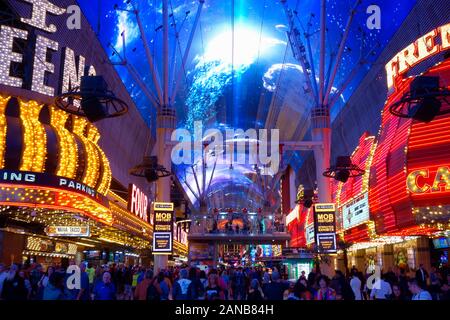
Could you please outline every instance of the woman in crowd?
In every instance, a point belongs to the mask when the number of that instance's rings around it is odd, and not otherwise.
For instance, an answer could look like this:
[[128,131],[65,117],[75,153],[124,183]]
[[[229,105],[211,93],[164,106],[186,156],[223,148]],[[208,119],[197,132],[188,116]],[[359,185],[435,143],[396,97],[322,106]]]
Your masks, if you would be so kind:
[[401,286],[397,283],[396,283],[392,285],[392,291],[391,300],[403,301],[408,300],[408,298],[401,289]]
[[262,289],[257,279],[253,279],[251,282],[247,297],[247,300],[256,301],[260,301],[265,299],[264,294]]
[[218,277],[216,273],[210,273],[208,277],[208,285],[205,289],[205,300],[224,300],[224,294],[223,290],[219,287]]
[[326,276],[323,275],[319,277],[317,281],[318,289],[315,295],[315,300],[336,300],[336,294],[335,290],[329,287],[330,279]]

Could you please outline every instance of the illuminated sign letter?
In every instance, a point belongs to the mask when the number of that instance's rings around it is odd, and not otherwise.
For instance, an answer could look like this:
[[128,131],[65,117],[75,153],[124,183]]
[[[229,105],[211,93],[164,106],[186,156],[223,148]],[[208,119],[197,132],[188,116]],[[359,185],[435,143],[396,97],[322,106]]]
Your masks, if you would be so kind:
[[75,55],[73,50],[67,47],[65,47],[63,51],[63,58],[64,62],[61,92],[64,93],[68,92],[71,89],[75,87],[79,87],[81,82],[81,78],[84,74],[85,64],[85,58],[80,55],[78,59],[78,71],[77,69]]
[[408,175],[407,182],[407,186],[409,191],[413,193],[424,193],[428,191],[429,191],[430,187],[429,185],[425,183],[422,188],[417,185],[417,180],[420,176],[425,178],[429,178],[429,174],[427,170],[418,170],[412,172]]
[[441,37],[441,47],[444,51],[444,49],[449,49],[450,47],[450,23],[440,27]]
[[22,87],[22,79],[16,77],[10,76],[10,72],[11,62],[21,63],[23,58],[22,54],[13,52],[13,44],[14,38],[18,38],[26,40],[28,35],[27,31],[14,28],[7,26],[0,26],[0,84],[16,87]]
[[58,43],[42,36],[38,35],[36,41],[36,46],[34,63],[33,68],[32,85],[31,90],[47,95],[52,96],[54,95],[54,88],[48,86],[44,83],[45,77],[45,72],[53,73],[55,68],[53,64],[47,61],[47,53],[48,49],[56,51],[58,50]]
[[21,22],[26,23],[30,25],[43,30],[47,32],[53,33],[57,31],[56,26],[52,24],[47,27],[46,20],[46,16],[47,12],[48,12],[54,15],[61,15],[66,12],[66,10],[55,5],[47,0],[22,0],[22,1],[30,3],[32,6],[31,18],[21,18]]
[[441,187],[440,188],[440,184],[445,183],[445,190],[450,190],[450,172],[448,167],[440,167],[437,172],[436,175],[433,185],[432,190],[433,191],[439,192]]

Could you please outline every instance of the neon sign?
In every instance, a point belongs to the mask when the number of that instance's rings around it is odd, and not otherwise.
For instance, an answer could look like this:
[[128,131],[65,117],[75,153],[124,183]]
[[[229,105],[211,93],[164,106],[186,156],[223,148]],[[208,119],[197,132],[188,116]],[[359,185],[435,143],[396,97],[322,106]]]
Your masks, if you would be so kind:
[[411,193],[420,194],[429,193],[446,192],[450,191],[450,166],[441,166],[435,171],[430,174],[430,169],[421,169],[410,172],[408,175],[406,184],[408,189]]
[[[450,48],[450,23],[449,23],[431,31],[419,38],[395,55],[385,66],[387,77],[387,85],[390,90],[395,83],[395,79],[400,75],[404,74],[413,67],[424,60],[441,52]],[[440,43],[438,43],[437,39],[440,39]]]
[[133,184],[129,184],[129,195],[130,199],[128,203],[128,210],[133,213],[140,218],[145,221],[148,222],[148,199],[147,195],[142,192],[138,187]]

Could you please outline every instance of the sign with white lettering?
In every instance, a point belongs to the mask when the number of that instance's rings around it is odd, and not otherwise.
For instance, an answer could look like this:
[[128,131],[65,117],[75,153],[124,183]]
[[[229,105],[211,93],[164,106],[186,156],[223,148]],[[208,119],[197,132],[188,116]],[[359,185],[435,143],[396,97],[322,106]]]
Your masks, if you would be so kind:
[[168,255],[172,254],[173,248],[173,231],[174,209],[174,204],[172,203],[155,202],[153,205],[153,209],[154,213],[153,218],[153,254],[163,254]]
[[365,192],[351,201],[347,202],[341,207],[343,220],[343,226],[344,230],[351,228],[369,220],[370,216],[369,211],[368,194],[369,193]]
[[396,78],[400,75],[404,74],[417,64],[445,50],[450,49],[450,22],[429,32],[410,44],[394,56],[385,66],[387,77],[387,85],[390,90],[394,86]]
[[149,223],[148,218],[148,199],[147,195],[142,192],[138,187],[133,184],[129,184],[129,193],[128,210],[133,213],[141,219]]
[[51,188],[74,192],[91,198],[106,207],[109,207],[109,202],[107,198],[92,188],[84,184],[72,179],[57,176],[44,173],[40,173],[24,171],[0,170],[0,184],[16,185],[25,187],[29,186]]
[[[28,25],[21,29],[7,25],[0,25],[0,85],[4,85],[19,88],[29,88],[35,92],[52,97],[59,93],[64,93],[80,85],[81,75],[95,75],[96,71],[94,67],[87,64],[85,58],[81,55],[76,55],[74,51],[60,43],[58,29],[66,26],[71,29],[71,24],[66,20],[71,17],[65,14],[71,12],[78,6],[70,6],[66,8],[60,7],[48,0],[27,0],[25,1],[11,1],[11,5],[17,8],[16,12],[30,12],[19,18],[21,22]],[[13,73],[13,64],[29,65],[31,72],[21,77]],[[28,43],[22,46],[14,45],[19,39]],[[51,15],[53,21],[57,21],[57,25],[47,23]],[[29,48],[35,48],[29,53]]]
[[89,226],[85,225],[87,226],[49,226],[45,228],[45,231],[48,236],[59,237],[89,237],[90,235],[90,231]]

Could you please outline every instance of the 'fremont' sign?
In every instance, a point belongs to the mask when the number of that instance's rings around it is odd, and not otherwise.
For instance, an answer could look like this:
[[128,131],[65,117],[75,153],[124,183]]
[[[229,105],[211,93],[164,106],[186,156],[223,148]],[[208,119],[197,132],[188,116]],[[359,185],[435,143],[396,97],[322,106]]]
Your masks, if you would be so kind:
[[450,48],[450,22],[429,32],[410,44],[394,56],[385,66],[387,77],[387,83],[389,90],[393,87],[396,77],[405,73],[417,64],[430,57]]

